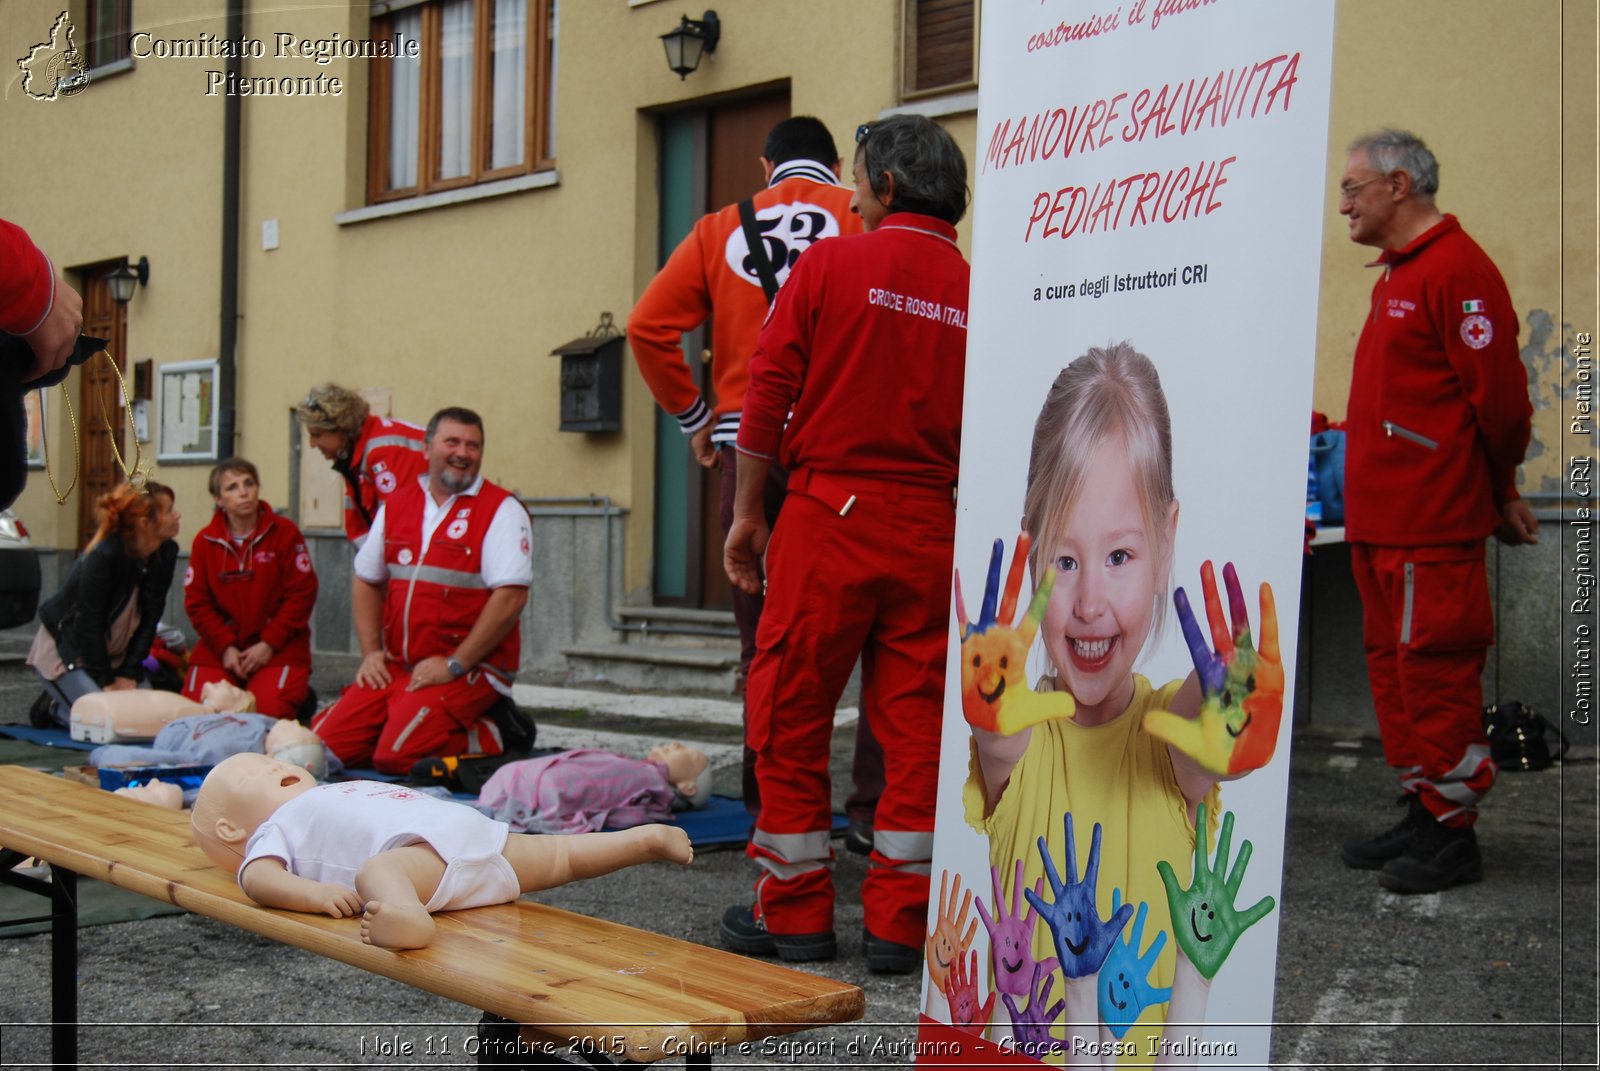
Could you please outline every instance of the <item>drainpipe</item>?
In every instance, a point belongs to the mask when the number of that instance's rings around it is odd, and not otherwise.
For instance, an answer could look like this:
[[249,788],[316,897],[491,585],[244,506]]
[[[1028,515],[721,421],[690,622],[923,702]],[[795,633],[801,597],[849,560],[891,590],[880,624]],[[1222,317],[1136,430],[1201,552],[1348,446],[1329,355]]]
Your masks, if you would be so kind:
[[[220,316],[217,395],[218,458],[233,457],[236,426],[236,360],[240,242],[240,179],[242,99],[234,94],[224,97],[224,136]],[[232,41],[242,40],[244,33],[244,0],[231,0],[228,6],[226,38]],[[242,59],[235,50],[226,61],[230,84],[235,84],[242,75]]]

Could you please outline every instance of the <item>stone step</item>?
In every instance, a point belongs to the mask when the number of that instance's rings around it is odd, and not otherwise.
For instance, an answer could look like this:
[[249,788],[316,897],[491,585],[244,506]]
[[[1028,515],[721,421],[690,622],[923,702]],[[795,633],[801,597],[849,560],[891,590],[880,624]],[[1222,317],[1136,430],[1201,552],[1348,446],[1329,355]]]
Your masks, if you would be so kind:
[[738,629],[731,612],[668,607],[623,607],[616,610],[616,617],[626,628],[620,631],[624,642],[636,645],[691,646],[718,647],[738,643]]
[[570,684],[601,684],[677,695],[694,694],[727,697],[734,695],[739,659],[737,645],[719,644],[715,647],[626,643],[620,644],[566,646],[560,649],[568,662]]

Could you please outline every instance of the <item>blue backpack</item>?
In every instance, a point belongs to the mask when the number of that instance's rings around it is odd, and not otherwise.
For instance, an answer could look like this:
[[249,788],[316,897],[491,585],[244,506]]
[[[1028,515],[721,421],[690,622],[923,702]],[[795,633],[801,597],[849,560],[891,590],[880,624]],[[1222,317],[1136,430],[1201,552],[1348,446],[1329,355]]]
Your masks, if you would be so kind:
[[1311,459],[1316,475],[1319,495],[1322,506],[1322,523],[1326,525],[1341,525],[1344,521],[1344,503],[1345,431],[1338,429],[1329,429],[1310,436]]

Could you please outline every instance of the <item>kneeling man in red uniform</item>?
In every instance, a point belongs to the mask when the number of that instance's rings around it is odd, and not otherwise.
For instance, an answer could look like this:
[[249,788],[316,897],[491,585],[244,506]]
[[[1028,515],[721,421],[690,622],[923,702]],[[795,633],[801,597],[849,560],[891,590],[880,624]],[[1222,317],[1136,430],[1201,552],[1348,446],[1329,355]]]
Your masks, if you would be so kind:
[[434,414],[426,432],[427,475],[396,489],[382,505],[356,558],[352,597],[354,621],[363,656],[355,683],[311,725],[347,766],[371,766],[384,773],[405,774],[419,759],[464,753],[501,754],[505,744],[489,711],[500,695],[508,695],[521,657],[520,617],[532,578],[528,513],[513,495],[479,476],[484,442],[482,419],[470,409],[451,407]]

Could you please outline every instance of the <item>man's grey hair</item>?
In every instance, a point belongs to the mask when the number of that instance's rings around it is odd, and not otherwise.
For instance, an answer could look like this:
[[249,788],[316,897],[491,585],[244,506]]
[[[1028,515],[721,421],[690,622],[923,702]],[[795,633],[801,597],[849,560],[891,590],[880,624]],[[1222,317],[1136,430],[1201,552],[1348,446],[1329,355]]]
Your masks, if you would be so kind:
[[858,154],[874,193],[886,193],[885,171],[894,177],[894,191],[890,211],[908,211],[932,216],[954,225],[964,216],[968,202],[965,159],[952,137],[938,124],[920,115],[902,114],[868,124],[858,147]]
[[1405,171],[1411,178],[1414,192],[1431,198],[1437,192],[1439,184],[1439,166],[1436,158],[1421,139],[1412,133],[1390,128],[1365,134],[1351,143],[1349,153],[1365,150],[1373,167],[1387,174],[1397,170]]

